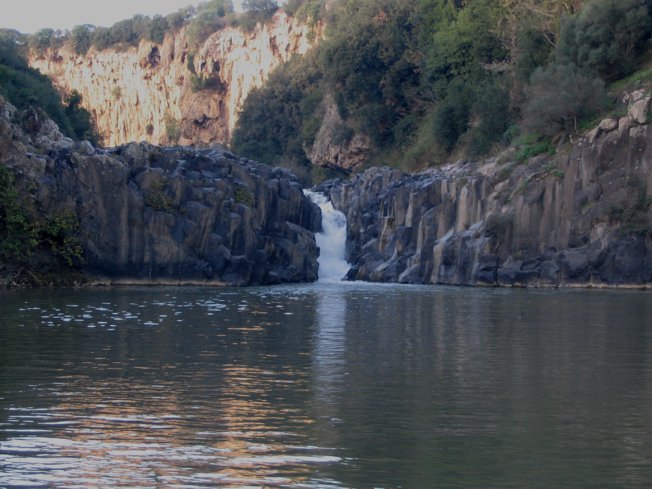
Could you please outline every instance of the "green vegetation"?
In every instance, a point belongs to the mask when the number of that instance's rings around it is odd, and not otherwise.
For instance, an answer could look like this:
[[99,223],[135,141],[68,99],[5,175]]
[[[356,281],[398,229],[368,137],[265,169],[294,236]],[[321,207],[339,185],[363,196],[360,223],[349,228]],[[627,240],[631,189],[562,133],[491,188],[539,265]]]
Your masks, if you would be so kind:
[[248,97],[245,110],[241,114],[238,127],[248,127],[247,131],[239,130],[234,136],[232,144],[240,154],[256,160],[275,165],[283,164],[294,169],[309,168],[309,163],[304,150],[305,145],[312,143],[321,120],[320,110],[322,95],[319,89],[320,76],[314,59],[305,59],[296,56],[286,65],[284,70],[280,70],[273,74],[269,83],[259,90],[254,90]]
[[515,143],[518,149],[514,156],[515,160],[520,163],[524,162],[529,159],[542,154],[546,153],[550,155],[554,155],[554,148],[551,143],[547,141],[540,142],[532,137],[525,138],[519,143]]
[[[337,0],[326,10],[324,1],[289,1],[285,9],[298,15],[304,9],[326,17],[326,38],[308,55],[280,67],[263,88],[253,93],[245,104],[232,144],[234,151],[272,164],[307,161],[306,153],[322,123],[328,101],[334,100],[343,123],[334,131],[343,142],[360,133],[372,142],[367,164],[391,164],[409,169],[464,155],[479,156],[498,151],[520,134],[530,135],[532,142],[518,153],[521,159],[552,150],[552,141],[579,130],[614,105],[608,85],[638,69],[652,36],[652,3],[648,0],[404,0]],[[644,70],[638,78],[650,79]]]
[[204,41],[209,35],[218,30],[223,28],[227,25],[231,24],[234,18],[234,9],[231,0],[213,0],[199,6],[194,16],[188,17],[186,34],[190,43],[196,45]]
[[170,143],[177,144],[180,138],[181,133],[179,121],[171,116],[168,112],[164,116],[164,121],[166,132],[167,137]]
[[51,255],[65,267],[74,267],[83,264],[84,260],[82,247],[78,236],[79,224],[77,217],[74,213],[66,212],[47,217],[39,216],[16,186],[16,175],[4,165],[0,165],[0,262],[29,268],[34,260],[34,256],[38,253],[45,253]]
[[145,204],[157,211],[169,212],[173,210],[174,204],[172,198],[167,195],[166,188],[169,182],[165,179],[159,179],[152,183],[145,193]]
[[236,185],[234,188],[234,197],[235,203],[245,205],[249,207],[252,207],[255,201],[254,195],[250,189],[243,185]]
[[633,234],[646,235],[650,233],[647,215],[652,203],[652,198],[647,196],[647,187],[644,181],[637,179],[633,179],[627,182],[628,192],[627,197],[621,207],[613,207],[610,212],[610,219],[621,224],[621,231],[625,234]]
[[90,113],[81,107],[81,96],[76,92],[72,92],[62,102],[61,97],[48,78],[28,66],[24,56],[25,42],[24,36],[15,31],[0,30],[0,94],[18,109],[25,109],[31,106],[41,107],[51,119],[55,121],[64,134],[75,139],[87,139],[96,144],[100,138],[93,126]]
[[[258,23],[267,21],[279,8],[276,0],[247,0],[243,5],[246,11],[241,14],[235,13],[232,0],[210,0],[195,7],[189,6],[167,16],[156,15],[152,17],[139,15],[118,22],[109,27],[99,27],[88,24],[78,25],[68,32],[55,31],[51,29],[43,29],[27,37],[29,48],[41,53],[49,48],[55,48],[67,44],[79,55],[83,55],[92,47],[98,50],[113,49],[121,50],[138,45],[143,39],[159,44],[163,42],[167,32],[178,30],[185,26],[187,38],[192,48],[196,47],[211,34],[227,26],[239,27],[250,32]],[[299,15],[316,17],[323,2],[294,0],[290,9]]]

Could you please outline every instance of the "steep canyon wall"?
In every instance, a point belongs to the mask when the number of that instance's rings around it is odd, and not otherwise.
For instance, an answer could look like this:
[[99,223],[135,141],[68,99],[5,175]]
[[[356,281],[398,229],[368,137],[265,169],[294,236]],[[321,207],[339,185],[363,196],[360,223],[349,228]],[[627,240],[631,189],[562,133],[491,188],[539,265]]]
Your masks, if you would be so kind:
[[280,12],[267,24],[260,24],[250,33],[229,26],[213,34],[196,49],[190,48],[184,29],[167,34],[161,45],[142,40],[138,46],[123,50],[110,49],[98,51],[92,47],[86,55],[78,55],[68,48],[49,50],[43,53],[31,52],[29,64],[51,78],[57,87],[65,93],[77,90],[83,98],[83,106],[91,112],[107,147],[135,141],[146,141],[154,144],[209,145],[227,143],[236,124],[238,113],[251,90],[261,85],[274,68],[294,55],[307,52],[320,30],[319,26],[311,27]]

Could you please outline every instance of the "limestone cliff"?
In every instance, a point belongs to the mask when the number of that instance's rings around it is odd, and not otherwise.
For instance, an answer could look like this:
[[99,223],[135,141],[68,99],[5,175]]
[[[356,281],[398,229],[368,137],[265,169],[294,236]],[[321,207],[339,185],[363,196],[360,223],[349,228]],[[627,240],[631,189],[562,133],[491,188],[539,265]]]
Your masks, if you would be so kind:
[[184,29],[166,35],[162,45],[142,40],[140,45],[123,51],[109,50],[98,51],[93,48],[85,55],[79,56],[67,48],[51,50],[41,54],[31,53],[29,64],[50,77],[59,89],[67,93],[76,90],[82,95],[83,105],[93,115],[107,147],[135,141],[146,141],[156,144],[208,145],[228,143],[242,105],[251,90],[261,85],[274,68],[294,55],[305,53],[310,47],[319,27],[311,27],[279,12],[266,25],[259,24],[250,34],[229,26],[213,34],[196,49],[190,50]]
[[354,264],[348,278],[376,281],[468,285],[519,285],[540,286],[579,285],[602,286],[624,285],[631,286],[652,285],[652,130],[647,121],[650,98],[641,91],[630,96],[628,117],[606,119],[595,129],[566,148],[560,148],[556,156],[542,155],[527,163],[510,160],[509,154],[483,162],[455,164],[410,175],[387,168],[373,168],[347,182],[332,185],[330,192],[334,205],[348,215],[348,260]]
[[[112,283],[201,283],[243,285],[317,280],[317,250],[313,233],[320,225],[320,210],[304,196],[298,180],[287,171],[245,160],[219,149],[162,148],[145,143],[134,143],[107,150],[93,148],[88,142],[76,143],[62,136],[55,124],[35,108],[22,115],[0,98],[0,165],[15,175],[22,207],[32,209],[33,220],[45,219],[65,213],[74,215],[79,222],[79,240],[85,259],[81,269],[93,280],[100,279]],[[15,264],[5,262],[0,252],[0,276],[11,276]],[[0,238],[13,231],[0,219]],[[50,267],[50,262],[36,264],[35,273]]]

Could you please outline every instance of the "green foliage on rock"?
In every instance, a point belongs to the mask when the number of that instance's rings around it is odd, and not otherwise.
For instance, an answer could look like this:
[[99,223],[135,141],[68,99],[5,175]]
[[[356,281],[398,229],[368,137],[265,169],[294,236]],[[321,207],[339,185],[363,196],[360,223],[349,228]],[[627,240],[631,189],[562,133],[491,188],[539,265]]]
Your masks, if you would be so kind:
[[80,265],[84,262],[83,249],[78,235],[79,223],[77,216],[71,212],[64,212],[49,216],[39,216],[27,200],[23,197],[16,184],[16,175],[4,165],[0,165],[0,262],[21,266],[30,267],[34,255],[38,252],[49,254],[66,267],[74,267]]
[[19,193],[15,185],[15,175],[6,166],[0,165],[0,261],[7,262],[25,263],[31,256],[38,243],[38,230],[33,224],[26,207],[19,197]]
[[81,97],[77,92],[73,92],[67,96],[63,102],[60,95],[54,87],[50,79],[28,66],[23,51],[25,44],[25,38],[17,31],[0,31],[0,94],[19,110],[25,109],[31,106],[39,107],[44,110],[51,119],[55,121],[64,134],[75,139],[87,139],[96,144],[100,138],[93,126],[90,113],[85,109],[81,107]]
[[166,133],[169,142],[173,144],[177,144],[181,136],[181,130],[179,121],[172,116],[168,112],[164,116],[164,121]]
[[157,211],[169,212],[173,210],[174,204],[173,200],[167,193],[166,188],[169,182],[165,179],[160,179],[154,181],[145,192],[145,204]]

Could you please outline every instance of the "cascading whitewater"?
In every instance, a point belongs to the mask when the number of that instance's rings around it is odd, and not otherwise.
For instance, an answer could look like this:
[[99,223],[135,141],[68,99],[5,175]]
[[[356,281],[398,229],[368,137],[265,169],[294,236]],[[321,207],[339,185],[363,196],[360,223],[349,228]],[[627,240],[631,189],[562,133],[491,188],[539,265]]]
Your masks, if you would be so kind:
[[319,281],[339,281],[343,279],[351,266],[345,261],[346,225],[346,218],[344,214],[334,209],[330,200],[323,194],[305,190],[305,194],[316,204],[320,207],[322,214],[322,232],[315,235],[317,244],[320,249],[320,255],[318,259],[319,265]]

